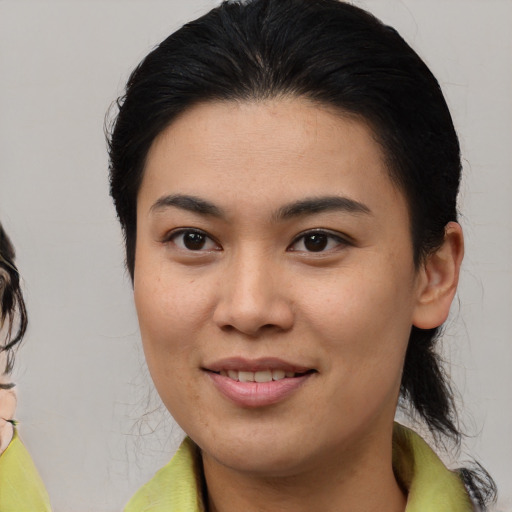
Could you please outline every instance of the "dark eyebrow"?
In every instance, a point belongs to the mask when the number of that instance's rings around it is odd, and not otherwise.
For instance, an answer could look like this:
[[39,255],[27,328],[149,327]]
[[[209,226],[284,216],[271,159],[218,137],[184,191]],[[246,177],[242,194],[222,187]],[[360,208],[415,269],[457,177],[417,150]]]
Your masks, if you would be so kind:
[[[354,214],[371,214],[371,210],[364,204],[346,197],[340,196],[327,196],[323,197],[316,197],[303,199],[286,205],[278,209],[272,217],[274,221],[286,220],[294,217],[336,210]],[[174,207],[189,211],[197,214],[221,218],[225,218],[225,214],[223,210],[214,204],[201,198],[194,196],[177,194],[160,197],[150,208],[150,212],[158,212],[170,207]]]
[[161,196],[150,208],[150,212],[158,212],[170,207],[175,207],[202,215],[217,217],[224,217],[223,211],[218,207],[212,203],[203,199],[193,196],[177,194],[173,195]]
[[335,210],[342,211],[353,214],[371,214],[371,210],[364,204],[346,197],[338,196],[319,197],[307,198],[281,207],[273,217],[277,220],[285,220],[293,217]]

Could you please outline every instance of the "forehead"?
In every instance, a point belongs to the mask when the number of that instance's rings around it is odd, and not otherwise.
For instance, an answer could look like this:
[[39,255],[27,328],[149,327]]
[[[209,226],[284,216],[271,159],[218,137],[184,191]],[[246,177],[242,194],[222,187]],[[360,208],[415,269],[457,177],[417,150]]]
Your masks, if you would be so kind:
[[377,201],[404,201],[401,192],[395,188],[389,176],[382,150],[366,122],[303,99],[282,98],[256,102],[213,102],[196,105],[183,113],[156,138],[148,154],[140,198],[175,192],[206,196],[221,201],[232,199],[252,204],[265,198],[267,204],[277,201],[285,195],[290,201],[305,196],[339,194],[360,201],[371,196]]

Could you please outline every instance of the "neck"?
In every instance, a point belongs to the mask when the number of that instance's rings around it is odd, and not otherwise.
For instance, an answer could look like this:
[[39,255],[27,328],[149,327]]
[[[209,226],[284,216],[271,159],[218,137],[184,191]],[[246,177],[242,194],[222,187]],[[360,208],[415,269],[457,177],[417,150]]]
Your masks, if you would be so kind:
[[405,512],[406,499],[395,478],[392,467],[391,434],[387,443],[381,443],[380,449],[376,449],[375,442],[371,442],[362,449],[351,449],[327,458],[323,456],[321,463],[309,463],[306,471],[289,473],[285,475],[271,476],[248,473],[224,466],[207,455],[203,453],[203,460],[206,483],[208,491],[208,512],[229,512],[243,510],[247,512],[268,512],[278,510],[282,512],[299,512],[315,510],[326,512]]

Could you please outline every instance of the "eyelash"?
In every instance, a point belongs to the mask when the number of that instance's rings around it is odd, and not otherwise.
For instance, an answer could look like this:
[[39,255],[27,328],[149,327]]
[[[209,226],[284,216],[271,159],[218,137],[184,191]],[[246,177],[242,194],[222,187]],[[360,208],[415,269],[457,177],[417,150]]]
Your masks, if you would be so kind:
[[[349,240],[337,234],[324,230],[317,229],[304,232],[297,236],[292,243],[288,246],[287,250],[292,252],[313,253],[323,253],[335,250],[340,246],[344,247],[352,244]],[[193,228],[182,228],[169,233],[162,242],[166,243],[171,242],[181,250],[193,252],[205,252],[218,251],[222,250],[221,245],[205,232],[201,230]],[[185,235],[194,235],[199,238],[194,242],[193,238],[188,242],[197,243],[198,247],[194,249],[186,246],[186,242],[182,239],[178,242],[179,237]],[[315,248],[320,250],[307,250],[306,245],[305,246],[307,237],[317,246]],[[301,240],[304,245],[304,249],[300,249],[294,248]],[[330,242],[335,242],[334,247],[329,247]],[[205,245],[213,245],[213,247],[204,248]]]
[[[163,242],[167,243],[171,242],[179,248],[185,251],[196,252],[205,252],[216,251],[221,250],[220,245],[210,236],[205,232],[201,230],[193,228],[181,228],[173,231],[164,238]],[[187,234],[190,235],[195,235],[199,237],[203,237],[202,240],[206,245],[209,242],[215,246],[210,248],[204,249],[204,247],[202,246],[196,249],[191,249],[190,247],[186,247],[185,243],[182,238],[181,244],[176,241],[179,237]]]
[[[335,250],[341,246],[343,247],[352,244],[348,239],[329,231],[316,229],[318,230],[310,230],[299,235],[295,239],[289,247],[288,250],[294,252],[317,253],[321,254]],[[307,237],[318,237],[316,243],[321,242],[316,248],[321,248],[318,251],[302,249],[294,249],[293,247],[302,240],[304,245]],[[335,246],[333,247],[326,248],[330,241],[335,241]],[[324,241],[326,245],[321,245]]]

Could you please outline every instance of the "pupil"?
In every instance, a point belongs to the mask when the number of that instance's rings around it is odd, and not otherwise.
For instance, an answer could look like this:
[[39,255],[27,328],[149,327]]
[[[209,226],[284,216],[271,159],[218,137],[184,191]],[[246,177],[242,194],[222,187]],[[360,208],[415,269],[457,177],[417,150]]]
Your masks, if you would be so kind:
[[202,249],[205,244],[205,236],[199,233],[189,232],[184,235],[184,239],[183,239],[185,247],[190,250],[198,250]]
[[328,240],[326,235],[318,234],[313,234],[315,235],[310,235],[306,237],[304,242],[305,246],[308,251],[317,252],[322,251],[327,245]]

